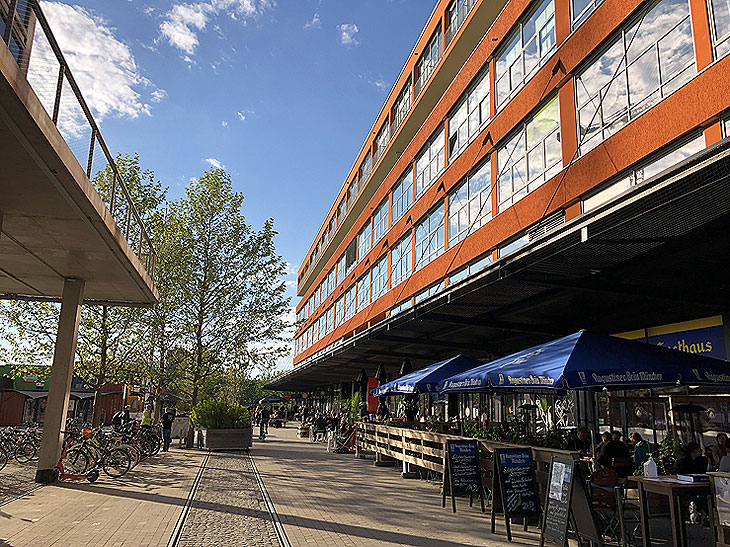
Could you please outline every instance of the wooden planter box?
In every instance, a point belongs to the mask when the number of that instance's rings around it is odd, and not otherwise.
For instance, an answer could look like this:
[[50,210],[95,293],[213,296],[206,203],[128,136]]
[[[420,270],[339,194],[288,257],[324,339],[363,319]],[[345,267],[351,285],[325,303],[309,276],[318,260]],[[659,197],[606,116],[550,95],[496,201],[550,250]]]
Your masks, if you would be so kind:
[[253,427],[246,429],[200,429],[199,433],[202,446],[211,450],[247,450],[252,446],[253,434]]

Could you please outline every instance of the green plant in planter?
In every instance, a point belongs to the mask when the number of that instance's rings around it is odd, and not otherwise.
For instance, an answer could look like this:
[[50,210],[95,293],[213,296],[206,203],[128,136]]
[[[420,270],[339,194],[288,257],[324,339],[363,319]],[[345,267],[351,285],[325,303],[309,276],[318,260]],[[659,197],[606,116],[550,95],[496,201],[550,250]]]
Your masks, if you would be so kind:
[[208,429],[246,429],[252,427],[249,411],[244,406],[227,402],[223,400],[218,400],[210,399],[197,404],[191,413],[191,421],[196,425]]

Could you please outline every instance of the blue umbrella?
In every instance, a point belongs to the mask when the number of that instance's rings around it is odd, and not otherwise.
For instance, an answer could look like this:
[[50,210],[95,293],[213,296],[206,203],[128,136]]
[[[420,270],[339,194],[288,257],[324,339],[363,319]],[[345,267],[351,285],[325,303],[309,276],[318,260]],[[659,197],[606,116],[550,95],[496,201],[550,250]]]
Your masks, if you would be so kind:
[[437,393],[439,389],[439,382],[445,378],[472,368],[478,365],[479,361],[464,356],[458,355],[446,360],[431,364],[416,371],[384,384],[372,390],[373,396],[427,393]]
[[528,392],[553,392],[568,389],[627,389],[665,386],[683,384],[730,385],[730,363],[720,360],[611,336],[581,331],[574,334],[518,352],[445,379],[441,385],[444,392],[466,392],[516,389]]

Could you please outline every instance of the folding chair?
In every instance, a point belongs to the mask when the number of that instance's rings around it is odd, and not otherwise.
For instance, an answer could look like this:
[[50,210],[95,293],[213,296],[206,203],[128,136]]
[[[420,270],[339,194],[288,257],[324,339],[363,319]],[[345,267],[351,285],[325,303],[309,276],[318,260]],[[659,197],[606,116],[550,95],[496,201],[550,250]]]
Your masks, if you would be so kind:
[[613,469],[607,468],[603,468],[593,472],[589,478],[588,484],[591,496],[591,503],[594,511],[599,520],[600,530],[601,534],[610,538],[615,541],[621,541],[619,512],[619,507],[615,489],[619,486],[619,476]]

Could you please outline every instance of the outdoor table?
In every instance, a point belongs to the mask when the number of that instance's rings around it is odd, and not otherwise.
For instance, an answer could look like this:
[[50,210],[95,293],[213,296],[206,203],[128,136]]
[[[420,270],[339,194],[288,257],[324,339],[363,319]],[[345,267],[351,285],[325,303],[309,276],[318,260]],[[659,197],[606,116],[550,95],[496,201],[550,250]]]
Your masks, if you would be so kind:
[[[648,547],[652,545],[650,536],[649,521],[648,493],[653,493],[669,496],[670,517],[674,547],[688,547],[686,525],[682,516],[681,503],[682,498],[693,498],[699,496],[707,496],[708,509],[712,507],[711,488],[709,482],[694,483],[677,480],[675,476],[664,476],[659,478],[637,477],[632,478],[638,482],[641,513],[641,523],[643,546]],[[715,532],[714,523],[711,518],[710,527],[714,545]]]

